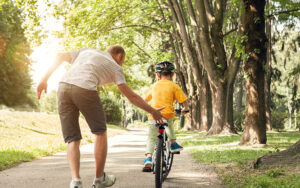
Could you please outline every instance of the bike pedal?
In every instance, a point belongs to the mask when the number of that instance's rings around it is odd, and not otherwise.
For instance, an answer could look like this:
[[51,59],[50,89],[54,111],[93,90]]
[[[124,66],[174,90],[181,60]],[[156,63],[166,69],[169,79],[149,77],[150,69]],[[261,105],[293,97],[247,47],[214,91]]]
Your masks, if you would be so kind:
[[176,151],[178,152],[173,152],[173,154],[180,154],[180,151]]
[[152,168],[150,167],[144,167],[142,171],[145,172],[152,172]]

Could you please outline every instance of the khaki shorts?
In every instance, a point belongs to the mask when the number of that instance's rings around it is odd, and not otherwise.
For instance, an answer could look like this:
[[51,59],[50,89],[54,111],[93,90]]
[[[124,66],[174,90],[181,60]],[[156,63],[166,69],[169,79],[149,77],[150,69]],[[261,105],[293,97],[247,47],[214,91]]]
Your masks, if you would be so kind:
[[65,83],[60,83],[58,90],[58,108],[62,129],[63,136],[66,143],[82,139],[81,133],[79,125],[79,112],[81,112],[85,118],[93,134],[102,133],[107,129],[106,127],[105,114],[97,91],[89,90],[81,88],[77,86]]

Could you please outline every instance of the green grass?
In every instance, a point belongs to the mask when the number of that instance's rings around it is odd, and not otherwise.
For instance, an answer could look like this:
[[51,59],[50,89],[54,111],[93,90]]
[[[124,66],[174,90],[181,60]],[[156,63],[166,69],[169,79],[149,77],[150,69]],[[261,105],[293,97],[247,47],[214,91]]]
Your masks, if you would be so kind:
[[[58,152],[66,150],[66,145],[63,140],[60,123],[58,115],[50,115],[45,113],[29,112],[23,112],[4,110],[0,110],[0,134],[1,132],[0,141],[0,170],[3,170],[21,162],[25,162]],[[83,144],[91,143],[94,141],[94,137],[84,119],[80,119],[80,124],[82,136],[83,138],[81,142]],[[126,129],[113,125],[108,125],[108,135],[109,137],[126,131]]]
[[205,136],[205,133],[190,132],[184,131],[177,131],[177,139],[182,140],[181,144],[188,149],[197,162],[215,165],[219,175],[222,179],[224,184],[230,187],[250,187],[252,188],[278,187],[286,188],[291,187],[300,187],[300,164],[289,168],[282,168],[284,167],[273,169],[276,167],[253,169],[252,164],[255,159],[266,154],[282,151],[300,139],[300,135],[299,132],[271,132],[267,133],[267,138],[268,140],[267,145],[257,146],[245,146],[239,145],[241,134],[237,135],[223,136]]

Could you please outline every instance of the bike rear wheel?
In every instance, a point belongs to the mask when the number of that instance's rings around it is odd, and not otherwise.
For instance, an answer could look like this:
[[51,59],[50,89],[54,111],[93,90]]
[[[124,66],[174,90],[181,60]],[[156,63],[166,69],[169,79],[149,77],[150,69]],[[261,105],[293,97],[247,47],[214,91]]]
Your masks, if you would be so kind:
[[155,182],[156,188],[160,188],[162,187],[163,177],[163,163],[164,159],[163,144],[163,139],[158,139],[157,142],[156,148],[155,165]]
[[166,173],[164,175],[164,180],[166,178],[171,170],[172,165],[173,161],[174,154],[170,152],[164,156],[166,157],[165,161],[166,160],[165,164],[166,162]]

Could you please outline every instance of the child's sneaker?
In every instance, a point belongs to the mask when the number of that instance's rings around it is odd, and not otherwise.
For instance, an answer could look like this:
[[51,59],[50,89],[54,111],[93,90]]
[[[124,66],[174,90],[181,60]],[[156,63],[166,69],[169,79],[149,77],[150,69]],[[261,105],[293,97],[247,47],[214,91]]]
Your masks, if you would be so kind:
[[176,142],[175,142],[171,144],[171,151],[172,153],[181,151],[182,149],[183,151],[183,147],[181,146]]
[[151,172],[152,164],[152,159],[153,158],[149,157],[145,159],[144,162],[143,172]]
[[82,181],[80,180],[71,180],[70,184],[70,188],[82,188],[83,186],[82,185]]
[[95,188],[103,188],[112,186],[115,182],[116,181],[116,177],[113,175],[106,175],[106,173],[104,173],[104,181],[96,180],[95,179],[92,187]]

